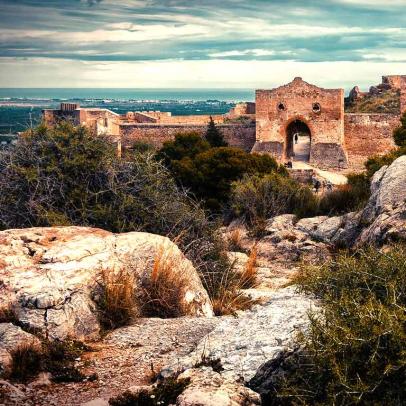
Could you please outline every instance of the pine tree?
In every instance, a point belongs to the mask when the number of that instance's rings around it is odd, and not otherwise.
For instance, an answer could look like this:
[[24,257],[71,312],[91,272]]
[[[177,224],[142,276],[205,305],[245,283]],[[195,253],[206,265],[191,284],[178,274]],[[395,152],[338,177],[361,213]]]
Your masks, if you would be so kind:
[[210,120],[208,126],[205,136],[205,138],[209,143],[212,147],[223,147],[228,146],[227,142],[225,141],[223,136],[216,126],[212,117],[210,115]]

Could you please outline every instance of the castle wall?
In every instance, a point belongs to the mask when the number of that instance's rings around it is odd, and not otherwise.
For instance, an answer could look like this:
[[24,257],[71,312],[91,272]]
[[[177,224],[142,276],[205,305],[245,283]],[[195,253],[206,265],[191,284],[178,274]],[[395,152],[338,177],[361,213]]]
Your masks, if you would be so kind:
[[344,122],[345,126],[345,146],[348,156],[350,167],[355,170],[359,170],[363,168],[363,164],[367,157],[378,154],[384,154],[395,147],[393,139],[393,130],[400,125],[399,120],[399,116],[390,114],[362,113],[346,113]]
[[[162,146],[165,141],[173,140],[176,134],[182,133],[193,132],[203,135],[207,129],[207,122],[202,125],[179,125],[145,124],[120,124],[120,133],[122,140],[123,146],[129,146],[136,141],[146,142],[153,145],[158,148]],[[219,124],[218,128],[230,146],[238,147],[247,151],[251,150],[255,142],[255,125],[233,124]]]

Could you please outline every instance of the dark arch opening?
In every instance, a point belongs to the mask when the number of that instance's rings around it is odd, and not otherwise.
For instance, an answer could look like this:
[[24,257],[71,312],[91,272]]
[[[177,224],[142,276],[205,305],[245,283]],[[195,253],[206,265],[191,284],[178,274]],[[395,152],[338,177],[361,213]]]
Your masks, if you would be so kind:
[[287,126],[286,131],[286,151],[285,155],[287,159],[291,160],[308,162],[310,158],[311,132],[309,128],[303,121],[299,120],[294,120]]

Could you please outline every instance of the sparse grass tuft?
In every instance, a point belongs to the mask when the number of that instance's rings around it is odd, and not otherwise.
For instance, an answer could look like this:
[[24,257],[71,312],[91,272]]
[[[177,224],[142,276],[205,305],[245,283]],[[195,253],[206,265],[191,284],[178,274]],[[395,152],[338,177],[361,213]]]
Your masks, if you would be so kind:
[[12,362],[11,366],[11,370],[9,376],[11,380],[25,383],[37,375],[42,369],[42,352],[40,347],[32,343],[27,343],[17,347],[16,349],[11,352]]
[[107,330],[113,329],[127,325],[136,314],[135,279],[134,273],[132,273],[127,269],[121,269],[120,271],[106,270],[102,271],[102,276],[100,284],[100,295],[97,300],[99,308],[99,317],[102,327]]
[[187,276],[182,273],[179,269],[178,259],[173,256],[172,252],[161,247],[158,251],[155,258],[153,267],[150,278],[145,280],[142,284],[142,292],[140,295],[142,315],[146,317],[174,318],[185,315],[187,310],[184,303],[184,294],[188,283]]
[[233,263],[225,271],[218,275],[219,279],[214,282],[216,289],[212,292],[211,297],[212,305],[214,313],[218,316],[223,315],[235,315],[237,310],[246,310],[252,307],[257,301],[253,299],[242,291],[246,288],[246,285],[255,274],[252,274],[253,267],[248,270],[243,272],[242,274],[235,271],[234,267],[235,263]]
[[11,370],[8,375],[11,380],[25,383],[32,379],[40,372],[47,372],[51,373],[53,382],[82,382],[86,377],[74,365],[75,360],[85,351],[90,351],[89,347],[81,342],[67,339],[62,341],[49,341],[43,340],[41,347],[32,343],[28,343],[20,346],[11,352],[12,360]]
[[202,354],[202,356],[200,360],[194,364],[193,368],[199,368],[203,366],[210,367],[212,368],[214,372],[218,372],[219,373],[224,370],[220,358],[214,358],[205,356],[207,355]]
[[3,307],[0,307],[0,323],[11,323],[15,325],[19,325],[19,321],[17,316],[11,304],[8,305]]
[[190,379],[179,379],[175,378],[167,378],[153,387],[151,391],[145,390],[135,393],[127,391],[120,395],[109,400],[109,406],[163,406],[174,405],[178,396],[185,390],[190,383]]

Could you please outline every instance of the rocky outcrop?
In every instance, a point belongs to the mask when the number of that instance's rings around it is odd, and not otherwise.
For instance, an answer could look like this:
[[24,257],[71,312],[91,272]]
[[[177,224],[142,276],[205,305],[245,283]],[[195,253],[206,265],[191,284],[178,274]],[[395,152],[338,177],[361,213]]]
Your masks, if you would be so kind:
[[391,165],[380,168],[374,175],[371,182],[371,196],[365,208],[362,212],[359,220],[364,227],[357,240],[357,245],[368,244],[376,244],[380,245],[389,241],[406,240],[406,154],[395,160]]
[[261,404],[260,396],[256,393],[243,385],[243,383],[229,379],[214,371],[209,367],[197,369],[190,369],[182,373],[178,379],[184,379],[188,378],[191,382],[186,389],[177,399],[176,406],[252,406]]
[[295,335],[299,330],[307,328],[309,322],[308,311],[317,309],[317,304],[314,300],[296,292],[294,287],[288,287],[270,293],[268,300],[261,305],[256,305],[249,311],[243,312],[237,317],[227,317],[210,333],[199,343],[195,351],[172,366],[169,366],[162,371],[163,376],[167,376],[176,372],[180,366],[186,370],[198,364],[203,360],[218,360],[221,364],[221,376],[236,381],[249,381],[255,374],[258,368],[267,360],[275,358],[278,354],[293,345]]
[[171,258],[171,269],[186,282],[180,298],[182,308],[186,314],[211,317],[213,314],[209,298],[193,265],[168,238],[152,234],[137,232],[121,234],[113,234],[103,230],[83,227],[53,227],[0,231],[0,307],[10,307],[21,324],[39,331],[49,338],[65,338],[69,336],[78,339],[94,339],[98,337],[100,327],[97,315],[97,305],[93,299],[95,289],[100,283],[101,272],[118,272],[124,268],[135,275],[135,288],[150,278],[154,264],[158,257],[165,253]]

